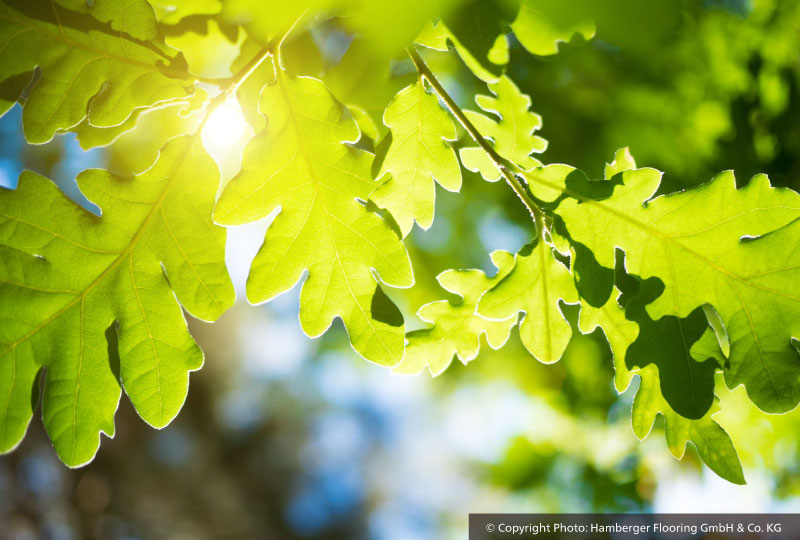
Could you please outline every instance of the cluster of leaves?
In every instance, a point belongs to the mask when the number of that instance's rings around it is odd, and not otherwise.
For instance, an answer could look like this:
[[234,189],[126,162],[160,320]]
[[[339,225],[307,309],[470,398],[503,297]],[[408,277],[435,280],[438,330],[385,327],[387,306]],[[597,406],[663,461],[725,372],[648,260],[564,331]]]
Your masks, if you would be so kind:
[[[641,380],[632,413],[635,435],[644,439],[659,414],[664,415],[669,449],[679,458],[690,440],[711,469],[732,482],[745,481],[731,438],[712,417],[718,411],[714,375],[721,371],[729,388],[744,385],[753,404],[770,413],[789,412],[800,400],[800,296],[797,290],[800,195],[758,176],[740,188],[729,171],[687,192],[658,196],[662,173],[637,166],[627,149],[618,151],[599,180],[568,165],[543,163],[535,156],[547,149],[531,101],[505,72],[511,33],[533,55],[554,55],[560,41],[590,39],[596,30],[591,3],[565,11],[549,0],[468,3],[420,2],[420,10],[377,1],[356,9],[332,0],[264,9],[255,1],[184,3],[42,1],[0,3],[0,72],[3,112],[20,100],[26,139],[41,144],[60,132],[74,131],[86,147],[107,145],[155,112],[180,117],[194,110],[200,121],[175,123],[155,161],[124,177],[105,170],[85,170],[77,179],[82,192],[103,210],[102,218],[83,211],[42,176],[25,171],[16,190],[0,195],[0,451],[10,451],[21,441],[41,397],[44,422],[60,458],[72,467],[92,460],[103,432],[113,436],[115,413],[123,387],[142,419],[157,428],[169,424],[185,402],[189,372],[201,367],[204,357],[188,332],[182,310],[207,322],[218,319],[235,301],[224,262],[225,226],[254,222],[278,212],[251,267],[246,293],[251,304],[266,302],[294,287],[305,275],[300,296],[300,325],[311,338],[323,334],[337,318],[343,322],[354,350],[365,359],[404,373],[443,373],[454,357],[466,363],[477,356],[482,342],[500,349],[516,326],[525,349],[543,364],[560,360],[575,330],[564,315],[568,305],[579,307],[579,332],[603,331],[614,355],[617,391],[623,392],[637,374]],[[403,241],[417,226],[424,231],[434,222],[436,184],[451,192],[461,189],[463,166],[491,182],[506,181],[531,214],[529,243],[517,253],[493,252],[494,276],[478,270],[448,270],[437,277],[442,287],[460,298],[426,304],[418,314],[430,326],[406,333],[404,317],[383,289],[413,286],[412,263]],[[371,117],[375,108],[356,98],[335,68],[322,79],[297,76],[287,36],[299,26],[322,28],[328,15],[341,16],[345,30],[361,34],[354,60],[385,68],[406,47],[418,77],[401,90],[376,82],[374,94],[393,93],[379,127]],[[209,114],[231,96],[237,97],[257,133],[244,150],[241,171],[220,190],[220,176],[200,137]],[[201,24],[210,35],[212,24],[240,51],[230,67],[235,74],[220,80],[201,76],[176,37]],[[452,48],[492,95],[476,95],[477,110],[461,110],[421,57],[417,45],[432,55]],[[220,93],[208,99],[198,85],[219,87]],[[463,129],[471,141],[454,150]]]

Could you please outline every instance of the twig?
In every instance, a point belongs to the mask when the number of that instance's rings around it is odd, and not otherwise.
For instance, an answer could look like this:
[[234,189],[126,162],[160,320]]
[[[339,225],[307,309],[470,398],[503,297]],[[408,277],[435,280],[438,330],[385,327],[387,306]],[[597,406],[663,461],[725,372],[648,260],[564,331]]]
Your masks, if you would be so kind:
[[414,48],[408,47],[407,52],[414,63],[419,74],[429,82],[436,93],[444,102],[448,108],[476,143],[486,152],[508,184],[527,208],[533,219],[538,234],[542,235],[544,231],[544,222],[542,210],[531,198],[516,176],[511,172],[511,168],[505,159],[498,154],[466,116],[461,109],[443,87]]

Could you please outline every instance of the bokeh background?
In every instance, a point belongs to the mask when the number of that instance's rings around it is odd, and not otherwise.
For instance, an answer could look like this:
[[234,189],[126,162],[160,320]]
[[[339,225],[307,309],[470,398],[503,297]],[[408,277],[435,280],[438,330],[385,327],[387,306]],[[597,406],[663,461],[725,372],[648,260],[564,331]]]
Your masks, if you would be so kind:
[[[20,449],[0,459],[0,539],[370,539],[400,540],[465,538],[468,512],[800,512],[800,414],[769,416],[752,407],[741,388],[731,391],[717,381],[723,411],[716,417],[736,443],[749,484],[730,485],[703,467],[691,445],[680,462],[666,448],[660,420],[645,442],[635,439],[629,421],[635,385],[620,397],[613,389],[611,355],[601,334],[575,335],[562,361],[550,366],[540,365],[523,350],[515,334],[502,351],[484,350],[467,368],[457,361],[441,376],[400,376],[362,361],[350,350],[341,323],[319,340],[308,340],[298,328],[298,287],[266,305],[250,307],[243,298],[247,270],[270,219],[244,227],[231,228],[227,259],[239,296],[236,306],[214,325],[189,320],[192,332],[206,353],[206,367],[192,375],[188,402],[176,420],[161,432],[144,425],[123,395],[114,440],[105,439],[94,463],[73,471],[60,464],[36,416]],[[563,44],[558,56],[532,57],[510,36],[510,74],[545,120],[541,135],[550,141],[542,161],[570,163],[597,177],[618,147],[629,146],[638,163],[666,171],[663,193],[705,182],[722,169],[734,169],[741,184],[758,172],[767,172],[774,184],[800,189],[800,4],[791,0],[709,0],[694,2],[614,0],[607,20],[599,18],[596,40]],[[438,191],[436,222],[429,231],[414,230],[408,241],[418,281],[413,289],[391,293],[406,314],[408,328],[423,326],[412,315],[422,303],[447,297],[434,280],[438,273],[453,266],[492,269],[487,254],[496,249],[518,250],[530,236],[529,218],[510,190],[465,171],[462,194]],[[26,167],[51,177],[75,201],[91,209],[73,181],[78,171],[95,166],[130,175],[149,164],[172,129],[160,111],[142,116],[139,127],[105,148],[84,151],[74,132],[39,147],[24,144],[18,105],[0,120],[0,185],[13,189],[19,172]],[[359,104],[379,124],[382,106],[413,77],[411,64],[400,56],[385,73],[369,65],[367,46],[332,19],[298,33],[286,47],[295,72],[324,78],[343,102]],[[223,74],[243,43],[211,25],[171,44],[205,51],[186,58],[193,70]],[[430,53],[427,60],[457,101],[473,109],[472,96],[487,89],[465,69],[455,53]],[[236,172],[240,141],[208,145],[227,179]]]

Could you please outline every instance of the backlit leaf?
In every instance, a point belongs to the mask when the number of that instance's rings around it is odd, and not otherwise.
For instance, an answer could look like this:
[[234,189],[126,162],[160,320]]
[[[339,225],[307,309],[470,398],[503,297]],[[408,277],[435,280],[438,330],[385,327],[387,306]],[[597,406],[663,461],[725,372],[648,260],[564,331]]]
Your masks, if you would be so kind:
[[542,241],[537,241],[523,248],[515,257],[515,267],[509,274],[483,296],[478,305],[478,315],[495,320],[505,320],[521,311],[526,313],[520,325],[520,337],[525,348],[542,363],[554,363],[561,357],[569,342],[572,332],[569,324],[561,313],[559,302],[574,303],[579,300],[572,275],[568,269],[553,256],[550,246]]
[[389,286],[408,287],[414,282],[410,262],[402,242],[385,221],[367,209],[363,203],[377,186],[370,176],[371,154],[346,144],[358,140],[360,131],[346,108],[334,99],[322,82],[311,78],[294,78],[279,69],[276,83],[265,87],[261,93],[260,110],[269,120],[268,127],[250,142],[245,152],[242,171],[227,185],[215,208],[215,219],[221,224],[241,224],[264,218],[279,207],[281,211],[268,229],[264,244],[254,260],[247,285],[248,299],[253,303],[265,302],[290,289],[309,271],[301,293],[300,323],[309,336],[316,337],[325,332],[337,316],[344,322],[355,350],[368,360],[385,365],[395,365],[402,359],[404,344],[404,325],[402,316],[378,285],[378,279]]
[[[20,441],[31,418],[34,377],[41,365],[47,368],[43,397],[43,422],[61,459],[72,467],[91,461],[99,446],[101,431],[113,437],[113,419],[120,396],[120,382],[142,418],[155,427],[166,426],[182,407],[188,388],[188,373],[201,367],[204,355],[189,334],[181,307],[202,320],[215,320],[233,303],[234,293],[224,265],[225,230],[212,224],[210,217],[219,178],[216,167],[203,149],[197,136],[172,139],[151,169],[133,178],[120,178],[102,170],[87,170],[77,178],[84,194],[105,211],[101,219],[74,205],[48,180],[32,172],[23,173],[17,191],[0,193],[0,318],[4,321],[0,328],[0,451],[8,451]],[[118,333],[119,367],[110,362],[106,330]]]
[[[599,327],[603,330],[614,356],[615,374],[615,388],[620,394],[626,390],[635,375],[639,375],[641,379],[633,405],[632,422],[634,432],[639,439],[645,439],[650,432],[657,415],[662,414],[665,420],[665,433],[670,450],[676,458],[682,459],[686,444],[689,440],[697,447],[701,458],[709,467],[722,477],[732,482],[743,484],[745,479],[733,444],[725,430],[711,418],[719,409],[716,398],[715,403],[700,419],[692,420],[677,414],[662,396],[658,367],[652,364],[639,369],[628,369],[625,353],[639,335],[637,323],[625,317],[625,311],[618,303],[616,298],[610,298],[605,306],[598,308],[582,303],[580,317],[580,331],[587,334]],[[693,360],[702,358],[693,354]],[[706,334],[714,334],[708,328]]]
[[543,56],[552,55],[558,53],[558,42],[569,42],[574,35],[578,35],[587,40],[592,38],[595,33],[595,24],[591,17],[587,15],[587,11],[579,8],[573,10],[569,4],[555,0],[522,0],[518,14],[511,27],[518,40],[530,53]]
[[456,129],[449,115],[440,107],[436,95],[427,92],[421,82],[417,82],[398,93],[386,109],[383,122],[392,130],[392,141],[377,177],[390,176],[370,197],[377,205],[390,211],[405,236],[409,233],[415,221],[425,230],[433,224],[435,192],[434,180],[449,191],[458,191],[461,186],[461,171],[454,151],[446,142],[456,140]]
[[[737,190],[732,172],[722,173],[709,183],[681,193],[651,199],[660,182],[660,172],[650,169],[626,170],[620,175],[623,185],[616,187],[612,196],[604,200],[594,200],[570,190],[579,200],[567,199],[558,209],[573,239],[588,246],[602,266],[613,264],[614,250],[618,246],[625,250],[627,270],[644,278],[655,276],[665,282],[665,292],[646,308],[653,320],[669,314],[683,318],[701,305],[710,304],[718,312],[730,338],[730,368],[724,373],[729,387],[744,383],[752,400],[766,412],[782,412],[793,409],[800,400],[800,364],[796,350],[791,345],[791,338],[800,334],[800,297],[797,293],[799,257],[797,248],[800,224],[800,195],[790,190],[771,187],[765,176],[756,176],[744,187]],[[764,236],[754,240],[744,238]]]
[[417,314],[423,321],[433,324],[431,328],[412,331],[407,334],[408,342],[403,360],[393,371],[401,373],[418,373],[427,366],[433,376],[443,372],[450,364],[454,356],[466,364],[477,356],[480,348],[481,336],[485,335],[487,344],[494,349],[502,347],[508,339],[511,328],[516,324],[518,318],[513,315],[507,319],[499,321],[485,319],[476,314],[477,303],[483,294],[506,276],[514,266],[514,255],[504,251],[496,251],[491,254],[492,261],[498,270],[494,277],[487,277],[481,270],[448,270],[438,275],[437,280],[444,289],[460,296],[461,300],[455,303],[444,300],[433,302],[422,306]]
[[[539,115],[529,110],[531,103],[530,97],[520,91],[510,78],[503,76],[497,82],[488,84],[493,96],[477,95],[475,99],[480,108],[488,114],[467,110],[463,112],[483,136],[493,141],[494,151],[526,171],[542,165],[531,153],[540,153],[546,150],[547,141],[534,133],[541,128],[542,121]],[[495,181],[500,177],[495,167],[489,167],[490,161],[479,147],[466,147],[459,152],[465,167],[471,170],[480,172],[486,180]]]
[[145,0],[54,0],[59,4],[70,10],[82,13],[87,13],[102,22],[110,23],[111,28],[128,34],[135,38],[142,40],[149,40],[156,37],[156,16],[152,6]]
[[23,110],[23,124],[26,138],[33,143],[46,143],[59,131],[73,127],[86,117],[94,125],[100,127],[115,126],[125,121],[135,109],[189,94],[191,82],[184,79],[186,73],[172,64],[175,59],[158,50],[128,39],[122,34],[107,34],[100,30],[83,31],[66,25],[69,18],[65,13],[56,20],[53,5],[42,0],[32,0],[18,6],[22,11],[0,3],[0,81],[16,75],[29,72],[38,66],[42,75],[30,92]]
[[659,372],[653,364],[637,371],[641,378],[640,386],[633,404],[632,418],[633,430],[641,441],[649,435],[658,413],[665,417],[665,433],[669,449],[676,458],[681,459],[684,455],[686,444],[690,441],[695,445],[702,460],[721,477],[735,484],[745,484],[745,479],[738,456],[729,435],[712,417],[719,410],[718,399],[701,419],[695,420],[686,419],[673,411],[660,393]]

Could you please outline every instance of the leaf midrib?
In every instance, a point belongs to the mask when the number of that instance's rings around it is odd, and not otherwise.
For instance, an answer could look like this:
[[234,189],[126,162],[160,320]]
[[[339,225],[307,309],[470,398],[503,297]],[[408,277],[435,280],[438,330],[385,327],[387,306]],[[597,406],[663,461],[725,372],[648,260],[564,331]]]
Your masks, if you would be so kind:
[[[590,204],[616,216],[626,222],[636,226],[662,241],[667,241],[694,256],[730,280],[733,279],[743,284],[768,293],[774,295],[800,302],[799,298],[775,289],[754,283],[748,278],[738,275],[724,268],[668,235],[659,234],[658,230],[614,208],[602,204],[602,202],[587,198],[565,187],[561,187],[535,177],[533,181],[561,191],[567,195],[584,203]],[[758,340],[756,331],[744,301],[738,294],[735,287],[731,287],[737,294],[737,298],[748,316],[748,321],[757,347],[759,351],[759,358],[767,373],[776,395],[779,401],[783,402],[783,396],[777,389],[776,384],[767,365],[762,348]],[[673,290],[672,296],[677,304],[676,294]],[[674,285],[671,289],[675,289]]]
[[744,284],[766,292],[792,300],[800,302],[800,297],[796,297],[768,287],[751,282],[749,278],[734,273],[717,264],[693,249],[679,242],[670,236],[660,234],[658,230],[616,209],[603,204],[599,201],[586,197],[563,186],[556,183],[547,181],[537,177],[532,177],[533,181],[540,184],[565,194],[583,203],[592,205],[614,215],[624,221],[638,227],[654,237],[668,242],[691,254],[721,274],[728,276]]
[[[343,268],[330,219],[331,214],[325,205],[324,197],[320,197],[320,204],[325,214],[325,220],[334,250],[335,254],[335,259],[338,264],[339,268],[351,297],[369,326],[373,333],[378,339],[386,352],[393,360],[395,357],[373,324],[371,317],[369,317],[354,293],[347,275]],[[278,81],[277,82],[284,100],[297,136],[299,150],[302,154],[306,162],[310,176],[315,186],[315,192],[320,193],[319,180],[316,174],[316,170],[311,162],[312,157],[305,145],[297,117],[297,113],[284,85],[281,80],[285,75],[280,69],[276,69]]]
[[163,203],[170,188],[176,177],[174,173],[183,163],[196,141],[198,134],[194,134],[191,138],[184,151],[178,160],[161,193],[142,222],[139,228],[132,237],[128,246],[122,250],[114,261],[90,283],[86,287],[82,292],[45,320],[15,341],[10,343],[7,347],[0,352],[1,357],[10,350],[15,349],[19,344],[24,342],[51,323],[79,302],[83,301],[95,287],[101,283],[125,258],[131,255],[139,240],[147,229],[150,223]]

